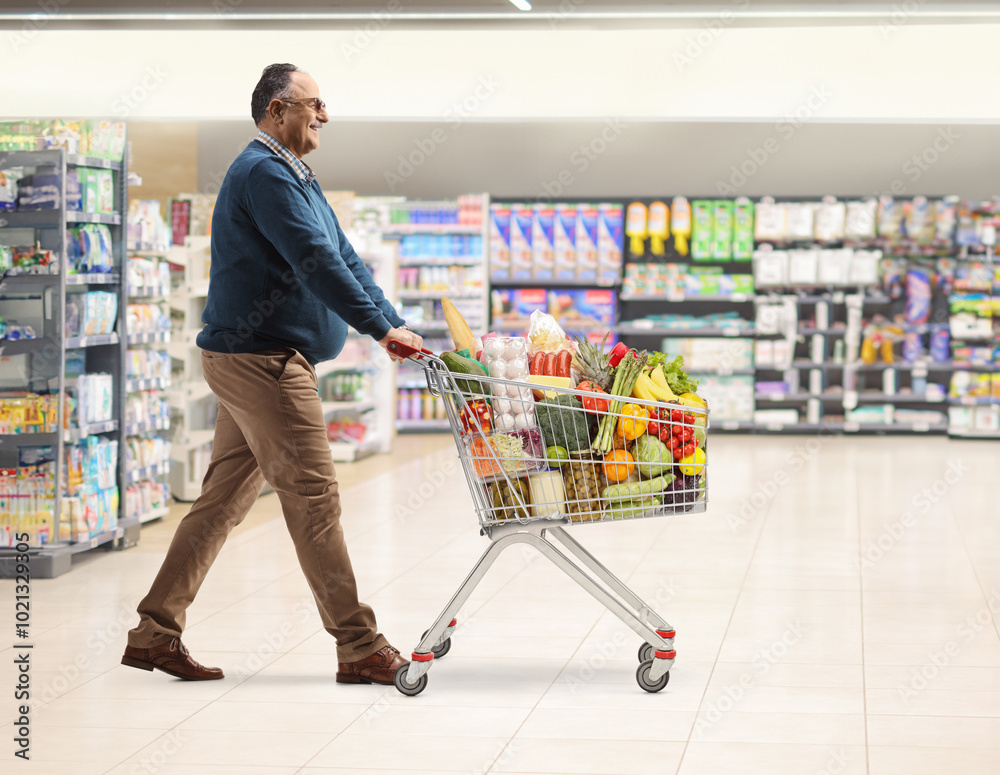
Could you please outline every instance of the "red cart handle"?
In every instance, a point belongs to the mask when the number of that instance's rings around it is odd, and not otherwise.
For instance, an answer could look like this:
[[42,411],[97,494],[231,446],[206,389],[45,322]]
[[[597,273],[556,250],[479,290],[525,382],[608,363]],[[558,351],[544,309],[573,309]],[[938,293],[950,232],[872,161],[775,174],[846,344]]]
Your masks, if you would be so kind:
[[387,350],[398,357],[405,358],[410,358],[417,361],[423,360],[423,358],[413,356],[422,356],[423,354],[434,355],[433,351],[425,348],[417,349],[398,340],[390,340],[387,346]]

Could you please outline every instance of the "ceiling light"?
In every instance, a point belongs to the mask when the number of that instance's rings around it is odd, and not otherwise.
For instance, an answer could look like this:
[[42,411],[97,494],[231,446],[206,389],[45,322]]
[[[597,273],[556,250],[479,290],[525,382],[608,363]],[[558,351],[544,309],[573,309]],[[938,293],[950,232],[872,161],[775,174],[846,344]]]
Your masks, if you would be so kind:
[[527,0],[510,0],[511,3],[517,8],[522,11],[531,11],[532,9],[531,3]]

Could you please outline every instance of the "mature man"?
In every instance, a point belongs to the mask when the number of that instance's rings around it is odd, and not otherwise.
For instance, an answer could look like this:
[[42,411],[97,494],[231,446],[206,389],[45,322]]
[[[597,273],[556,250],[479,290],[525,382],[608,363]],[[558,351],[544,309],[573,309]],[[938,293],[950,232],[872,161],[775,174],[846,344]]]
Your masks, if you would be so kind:
[[243,520],[266,480],[276,490],[301,566],[316,601],[326,631],[337,639],[337,682],[391,684],[395,670],[406,662],[377,630],[373,609],[360,602],[340,521],[341,503],[313,366],[336,356],[342,349],[349,325],[385,346],[394,338],[420,348],[421,338],[408,330],[353,250],[303,156],[318,148],[320,128],[330,120],[314,79],[290,64],[276,64],[266,67],[252,95],[251,114],[260,132],[231,165],[219,193],[213,215],[211,280],[203,327],[197,339],[205,376],[219,403],[212,458],[200,495],[178,527],[160,571],[138,609],[141,623],[130,632],[122,664],[190,680],[222,679],[223,671],[196,663],[181,642],[186,612],[231,530]]

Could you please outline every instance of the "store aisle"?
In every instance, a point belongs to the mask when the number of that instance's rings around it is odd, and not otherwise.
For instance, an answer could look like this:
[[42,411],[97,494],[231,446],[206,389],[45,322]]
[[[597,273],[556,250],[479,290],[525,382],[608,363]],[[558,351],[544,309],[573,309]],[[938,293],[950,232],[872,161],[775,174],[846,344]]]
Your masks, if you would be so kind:
[[[588,773],[610,775],[760,773],[766,775],[920,775],[945,772],[979,775],[1000,771],[1000,531],[994,494],[1000,445],[939,439],[717,436],[711,441],[710,510],[703,515],[580,527],[573,534],[676,626],[678,659],[666,690],[648,695],[635,685],[637,637],[544,560],[515,550],[499,560],[461,614],[451,653],[432,668],[425,693],[410,699],[386,687],[336,685],[334,644],[323,632],[272,495],[260,499],[255,518],[228,542],[190,614],[185,641],[198,660],[226,669],[223,682],[187,683],[119,666],[125,631],[162,555],[151,549],[156,526],[143,550],[103,555],[57,580],[33,583],[34,644],[32,746],[30,773],[201,775],[400,773]],[[345,526],[363,597],[374,605],[384,633],[407,654],[485,548],[449,438],[401,439],[393,456],[376,460],[344,489]],[[1,583],[3,622],[12,620],[12,583]],[[0,658],[0,683],[13,685],[10,646]],[[8,699],[2,734],[11,739],[14,702]],[[10,766],[11,745],[0,756]]]

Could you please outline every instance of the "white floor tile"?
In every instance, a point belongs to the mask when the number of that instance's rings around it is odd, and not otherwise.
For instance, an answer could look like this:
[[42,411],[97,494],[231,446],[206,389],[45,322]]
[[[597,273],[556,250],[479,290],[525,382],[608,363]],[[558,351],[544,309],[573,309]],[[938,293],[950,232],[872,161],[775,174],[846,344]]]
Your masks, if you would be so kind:
[[746,743],[709,743],[691,742],[686,751],[677,775],[715,775],[732,772],[763,773],[770,775],[799,775],[806,773],[836,772],[840,775],[867,775],[867,770],[864,746],[826,745],[802,745]]
[[869,775],[897,775],[902,772],[908,775],[939,775],[944,772],[955,772],[964,775],[993,775],[1000,770],[1000,748],[986,748],[942,747],[938,748],[922,747],[900,747],[878,746],[872,744],[869,748]]

